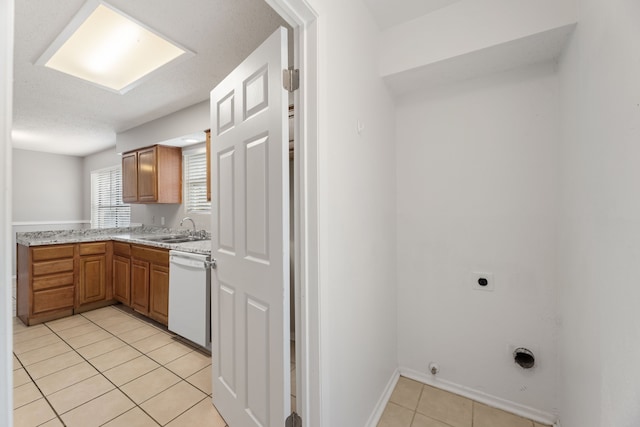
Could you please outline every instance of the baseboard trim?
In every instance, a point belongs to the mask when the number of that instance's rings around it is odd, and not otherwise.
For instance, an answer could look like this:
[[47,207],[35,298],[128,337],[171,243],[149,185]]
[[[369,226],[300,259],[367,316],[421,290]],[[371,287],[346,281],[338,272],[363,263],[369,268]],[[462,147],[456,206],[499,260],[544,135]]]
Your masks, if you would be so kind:
[[374,409],[368,421],[365,425],[368,427],[376,427],[392,394],[399,379],[400,375],[400,372],[397,368],[393,373],[387,384]]
[[399,374],[431,386],[463,396],[476,401],[532,420],[539,423],[559,427],[558,416],[523,405],[476,390],[458,384],[407,368],[399,367]]

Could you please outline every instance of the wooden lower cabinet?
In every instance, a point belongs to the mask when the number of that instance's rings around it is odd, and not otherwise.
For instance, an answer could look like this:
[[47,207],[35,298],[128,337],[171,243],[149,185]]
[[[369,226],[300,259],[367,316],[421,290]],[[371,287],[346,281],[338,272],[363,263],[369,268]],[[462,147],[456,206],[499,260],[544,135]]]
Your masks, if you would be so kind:
[[100,307],[105,305],[112,304],[113,294],[111,283],[111,242],[93,242],[91,243],[82,243],[78,244],[78,260],[77,301],[75,311],[80,312]]
[[32,247],[17,245],[17,316],[27,325],[40,323],[108,305],[118,301],[163,324],[168,326],[169,262],[169,250],[119,242],[105,241],[73,244],[61,244]]
[[147,315],[149,311],[149,291],[150,269],[148,261],[137,259],[131,259],[131,305],[135,310]]
[[112,271],[112,280],[113,298],[118,301],[127,306],[131,307],[131,245],[128,243],[113,241],[113,248]]
[[132,245],[131,250],[131,272],[132,306],[135,310],[165,325],[168,325],[168,297],[169,275],[169,250],[152,248],[140,245]]
[[149,317],[165,325],[168,325],[168,310],[169,288],[169,268],[164,266],[156,265],[151,266],[150,284],[150,292]]
[[127,306],[131,306],[131,263],[130,258],[114,254],[112,264],[113,290],[113,298]]
[[75,262],[76,244],[55,245],[32,247],[17,245],[17,315],[27,326],[67,316],[73,314],[75,298]]

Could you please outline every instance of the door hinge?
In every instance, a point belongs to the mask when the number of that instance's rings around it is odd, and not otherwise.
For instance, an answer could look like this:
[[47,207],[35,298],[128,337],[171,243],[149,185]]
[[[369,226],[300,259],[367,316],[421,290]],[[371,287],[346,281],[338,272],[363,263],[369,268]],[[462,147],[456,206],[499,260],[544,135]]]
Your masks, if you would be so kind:
[[299,88],[299,70],[292,67],[283,70],[283,85],[286,90],[290,92],[293,92]]
[[215,259],[210,260],[212,261],[207,261],[208,267],[211,269],[215,269],[217,268],[217,264]]
[[295,412],[294,412],[286,419],[285,426],[286,427],[302,427],[302,420],[300,416]]

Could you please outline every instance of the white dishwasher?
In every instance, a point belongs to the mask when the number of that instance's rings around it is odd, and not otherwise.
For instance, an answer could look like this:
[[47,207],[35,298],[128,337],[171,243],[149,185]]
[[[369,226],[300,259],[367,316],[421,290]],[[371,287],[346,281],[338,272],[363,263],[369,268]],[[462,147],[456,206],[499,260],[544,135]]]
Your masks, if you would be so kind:
[[170,255],[169,306],[168,326],[169,330],[201,346],[211,350],[211,341],[210,264],[210,257],[207,255],[171,250]]

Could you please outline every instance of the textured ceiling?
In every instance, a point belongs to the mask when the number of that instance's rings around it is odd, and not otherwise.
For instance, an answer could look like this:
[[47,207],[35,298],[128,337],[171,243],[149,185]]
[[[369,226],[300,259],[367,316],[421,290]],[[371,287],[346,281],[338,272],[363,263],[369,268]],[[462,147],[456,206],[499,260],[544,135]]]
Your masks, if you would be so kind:
[[433,11],[450,5],[461,0],[365,0],[379,25],[382,30],[392,26],[417,18]]
[[33,64],[67,24],[84,3],[84,0],[21,0],[15,2],[14,104],[14,121],[13,144],[15,148],[79,156],[85,156],[115,145],[115,134],[207,99],[211,89],[279,26],[287,24],[262,0],[112,0],[108,3],[196,53],[192,58],[166,67],[124,95],[113,93],[67,75]]

